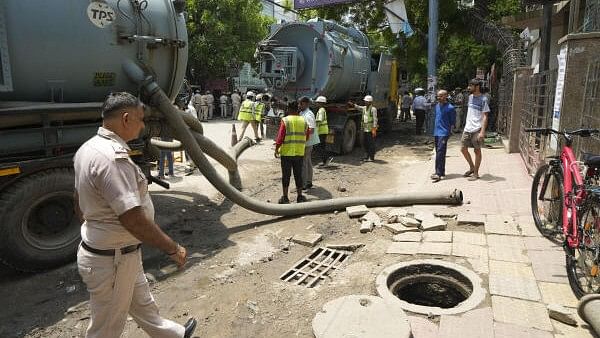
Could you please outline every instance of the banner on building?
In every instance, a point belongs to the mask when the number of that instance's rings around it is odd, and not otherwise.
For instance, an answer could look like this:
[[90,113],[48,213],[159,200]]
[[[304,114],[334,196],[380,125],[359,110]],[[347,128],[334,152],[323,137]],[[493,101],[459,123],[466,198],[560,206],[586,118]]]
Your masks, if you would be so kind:
[[294,9],[298,10],[299,9],[305,9],[332,5],[346,3],[354,2],[356,0],[294,0]]

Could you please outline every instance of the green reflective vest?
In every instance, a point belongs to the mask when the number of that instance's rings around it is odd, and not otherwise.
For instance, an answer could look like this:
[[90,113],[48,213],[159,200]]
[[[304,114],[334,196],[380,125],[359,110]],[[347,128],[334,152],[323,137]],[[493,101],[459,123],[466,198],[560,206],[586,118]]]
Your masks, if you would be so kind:
[[282,119],[286,129],[284,141],[280,149],[281,156],[304,156],[306,137],[306,122],[302,116],[294,115],[289,115]]
[[265,106],[264,103],[260,102],[257,102],[255,106],[255,120],[259,122],[261,121],[263,113],[264,113]]
[[364,107],[362,119],[363,129],[364,132],[370,132],[373,127],[374,123],[373,114],[373,105],[369,105]]
[[255,120],[254,115],[254,102],[248,99],[246,99],[242,104],[239,111],[238,119],[241,121],[251,121]]
[[317,131],[318,135],[329,134],[329,130],[328,126],[326,109],[322,106],[317,112],[316,120],[317,126]]

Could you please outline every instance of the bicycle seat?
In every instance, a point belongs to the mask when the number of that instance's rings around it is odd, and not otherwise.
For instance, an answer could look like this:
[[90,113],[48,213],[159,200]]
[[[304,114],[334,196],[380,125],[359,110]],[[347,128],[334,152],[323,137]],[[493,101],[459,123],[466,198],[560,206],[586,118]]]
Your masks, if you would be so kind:
[[591,153],[584,153],[582,154],[583,160],[585,165],[589,166],[600,167],[600,155],[596,155]]

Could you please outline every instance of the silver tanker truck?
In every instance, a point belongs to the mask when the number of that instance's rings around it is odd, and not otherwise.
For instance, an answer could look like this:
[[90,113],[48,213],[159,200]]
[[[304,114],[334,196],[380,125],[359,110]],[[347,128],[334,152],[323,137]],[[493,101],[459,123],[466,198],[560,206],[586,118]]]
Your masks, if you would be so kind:
[[294,100],[302,96],[314,98],[320,95],[326,96],[328,101],[327,109],[330,132],[327,138],[328,148],[339,153],[348,153],[352,151],[358,138],[357,130],[360,126],[360,114],[357,110],[348,108],[346,103],[350,100],[358,102],[367,94],[374,96],[374,105],[378,110],[378,116],[385,131],[391,129],[396,117],[397,107],[398,70],[397,63],[389,53],[372,53],[367,36],[356,28],[343,26],[328,20],[312,19],[306,22],[291,22],[272,26],[269,36],[258,44],[257,54],[260,64],[260,76],[264,79],[276,98]]
[[[38,270],[56,266],[73,259],[80,239],[80,224],[73,211],[73,181],[72,156],[83,142],[94,135],[101,121],[100,108],[105,96],[112,91],[127,91],[139,94],[140,85],[131,81],[124,73],[123,67],[126,62],[136,63],[152,76],[163,91],[173,100],[182,84],[187,62],[187,34],[183,13],[186,1],[64,0],[43,1],[33,0],[1,0],[0,6],[0,260],[19,270]],[[132,144],[138,164],[149,173],[148,153],[143,151],[148,138]]]

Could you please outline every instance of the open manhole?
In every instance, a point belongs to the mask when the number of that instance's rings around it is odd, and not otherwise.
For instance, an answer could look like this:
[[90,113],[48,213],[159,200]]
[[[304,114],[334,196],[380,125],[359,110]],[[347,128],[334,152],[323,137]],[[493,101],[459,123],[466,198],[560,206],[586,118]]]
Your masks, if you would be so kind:
[[396,264],[386,268],[377,278],[376,284],[379,295],[385,299],[399,303],[403,309],[416,313],[437,315],[461,313],[473,309],[485,298],[485,291],[481,286],[481,278],[471,271],[457,264],[436,260],[416,260]]

